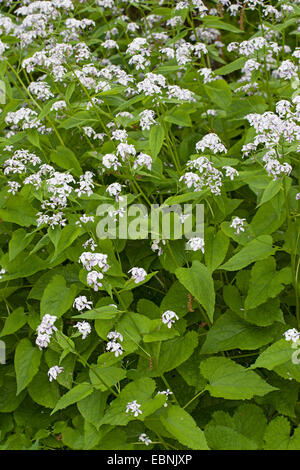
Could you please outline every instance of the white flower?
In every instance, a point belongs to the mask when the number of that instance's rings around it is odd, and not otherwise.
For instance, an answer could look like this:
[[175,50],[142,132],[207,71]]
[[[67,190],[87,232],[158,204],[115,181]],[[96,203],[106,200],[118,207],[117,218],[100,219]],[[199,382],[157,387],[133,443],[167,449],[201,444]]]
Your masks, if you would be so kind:
[[144,442],[145,445],[147,446],[152,443],[152,441],[145,433],[141,433],[139,437],[139,441]]
[[11,188],[7,191],[10,192],[14,195],[17,193],[21,186],[18,182],[14,181],[8,181],[9,188]]
[[121,199],[119,195],[122,190],[122,186],[120,183],[116,182],[111,184],[106,188],[106,190],[110,196],[115,196],[115,200],[117,201],[120,199]]
[[107,343],[107,345],[106,350],[109,351],[113,352],[115,355],[115,357],[119,357],[118,356],[123,354],[123,350],[122,346],[118,343],[114,341],[111,341]]
[[286,331],[283,335],[284,335],[286,340],[288,341],[292,340],[293,342],[297,342],[299,340],[300,336],[300,332],[299,332],[294,328]]
[[164,405],[164,407],[167,407],[168,406],[167,401],[169,395],[173,394],[173,392],[172,392],[168,389],[164,391],[158,391],[157,394],[162,394],[166,395],[166,401]]
[[65,101],[64,100],[60,100],[60,101],[55,102],[51,107],[50,111],[56,111],[64,109],[67,106]]
[[63,367],[60,367],[56,365],[56,366],[51,367],[48,371],[48,373],[49,381],[52,382],[52,380],[56,380],[57,376],[64,371]]
[[203,254],[204,252],[204,239],[200,237],[194,237],[190,239],[189,240],[186,245],[186,249],[194,251],[196,251],[201,250]]
[[222,153],[227,151],[225,147],[220,140],[218,136],[214,133],[210,133],[206,135],[202,138],[203,139],[196,143],[196,151],[202,151],[202,152],[207,148],[208,148],[213,152],[216,154],[217,152],[221,152]]
[[49,344],[52,336],[47,333],[40,333],[37,338],[36,341],[36,343],[41,351],[42,348],[46,348]]
[[93,194],[93,190],[92,189],[94,186],[92,179],[92,177],[95,175],[91,172],[87,170],[84,174],[80,176],[79,186],[81,186],[79,188],[75,189],[75,192],[77,192],[79,197],[83,194],[87,194],[89,196]]
[[149,130],[152,125],[155,124],[156,124],[154,117],[155,117],[155,112],[152,110],[145,110],[140,113],[140,125],[143,131],[144,130]]
[[140,414],[142,414],[142,411],[140,409],[141,405],[136,402],[138,401],[135,400],[131,402],[128,402],[126,409],[126,413],[130,412],[128,411],[132,412],[135,417],[136,417]]
[[279,77],[285,80],[289,80],[294,77],[297,77],[298,75],[298,68],[292,61],[288,60],[284,61],[283,61],[277,71]]
[[108,333],[107,338],[109,339],[113,339],[114,341],[118,339],[122,342],[123,341],[123,337],[122,334],[116,331],[112,331]]
[[73,305],[78,311],[81,311],[85,309],[91,310],[92,302],[87,300],[86,296],[80,296],[76,298],[75,299]]
[[92,267],[98,266],[99,268],[103,270],[103,272],[107,271],[110,267],[107,262],[107,254],[88,252],[83,252],[79,258],[79,262],[81,262],[85,268],[89,271],[93,268]]
[[102,273],[94,270],[95,271],[92,271],[88,272],[87,277],[87,284],[91,286],[92,284],[93,286],[94,291],[98,291],[98,287],[102,287],[102,283],[98,281],[101,280],[102,280],[104,276],[103,275]]
[[176,85],[171,85],[173,86],[168,86],[168,89],[167,94],[169,99],[174,98],[178,99],[179,100],[186,101],[190,102],[195,101],[193,94],[190,90],[181,88],[180,87]]
[[147,275],[147,273],[143,268],[133,267],[127,272],[132,274],[132,280],[133,278],[136,284],[137,284],[143,281]]
[[158,256],[162,256],[161,255],[163,252],[163,250],[161,246],[159,246],[160,241],[164,246],[166,243],[166,241],[162,239],[163,240],[157,239],[156,240],[155,239],[151,245],[151,250],[155,252],[156,251],[158,251]]
[[172,324],[175,323],[175,320],[179,320],[179,318],[175,312],[170,310],[166,310],[162,315],[162,322],[165,324],[167,324],[168,328],[171,328]]
[[208,83],[216,79],[216,78],[213,74],[213,73],[212,69],[208,68],[202,68],[197,72],[199,72],[202,77],[203,75],[203,78],[204,84]]
[[135,169],[139,166],[146,166],[148,170],[151,170],[152,163],[152,159],[149,155],[144,153],[140,153],[136,158],[136,159],[134,162],[133,168]]
[[96,247],[98,246],[94,241],[92,238],[88,239],[83,245],[83,246],[86,250],[90,245],[90,249],[93,251],[95,251]]
[[116,140],[122,142],[126,142],[128,137],[127,131],[123,129],[119,129],[112,132],[112,140]]
[[35,81],[37,82],[31,82],[29,86],[28,87],[28,91],[34,95],[35,95],[37,99],[42,100],[48,100],[49,98],[54,96],[51,92],[50,86],[46,83],[42,82]]
[[245,231],[244,227],[244,223],[246,220],[245,218],[241,219],[239,217],[235,217],[232,221],[232,222],[230,226],[231,227],[236,229],[236,234],[238,234],[242,231],[243,232]]
[[81,228],[83,223],[84,224],[85,224],[89,222],[94,222],[94,216],[88,216],[85,214],[84,214],[80,217],[79,221],[76,221],[76,225],[80,226]]
[[108,333],[107,338],[112,340],[113,341],[109,341],[107,344],[106,350],[109,351],[114,352],[115,356],[118,357],[118,356],[123,354],[123,349],[121,345],[116,341],[118,340],[123,341],[123,337],[122,334],[116,331],[112,331]]
[[166,86],[166,80],[164,76],[160,74],[148,73],[145,75],[145,79],[137,84],[138,91],[139,93],[143,93],[144,92],[146,96],[151,96],[161,94],[162,92],[161,88],[165,88]]
[[117,155],[120,155],[123,161],[128,157],[131,155],[134,156],[136,155],[136,150],[134,146],[134,145],[123,142],[121,142],[117,147]]
[[58,317],[47,314],[45,315],[44,315],[40,324],[37,328],[38,336],[36,340],[36,343],[39,347],[39,349],[46,348],[50,342],[51,338],[51,334],[52,335],[54,331],[57,331],[57,328],[53,325],[57,318]]
[[78,322],[73,326],[76,328],[78,328],[79,333],[83,334],[82,335],[82,339],[84,339],[88,336],[87,335],[91,333],[91,327],[89,323],[85,321],[81,321],[83,322]]
[[239,176],[239,174],[237,170],[232,167],[228,166],[224,166],[221,168],[225,169],[226,173],[226,177],[229,177],[233,181],[235,176]]
[[117,156],[114,154],[105,154],[102,158],[102,162],[105,167],[109,169],[112,168],[116,171],[119,165],[120,167],[121,165],[121,164],[118,160]]

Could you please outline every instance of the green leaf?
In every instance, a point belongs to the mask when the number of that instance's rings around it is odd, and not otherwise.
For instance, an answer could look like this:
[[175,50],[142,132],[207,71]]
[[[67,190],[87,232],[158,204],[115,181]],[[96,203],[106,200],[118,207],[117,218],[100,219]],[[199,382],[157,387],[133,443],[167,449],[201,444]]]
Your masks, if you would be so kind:
[[296,428],[293,435],[291,437],[291,426],[287,418],[282,416],[278,416],[269,423],[264,436],[265,443],[264,450],[300,450],[300,427]]
[[95,366],[89,372],[91,382],[95,389],[100,389],[98,390],[104,391],[113,386],[120,381],[126,377],[126,370],[121,368],[112,366],[111,367]]
[[38,404],[47,408],[53,409],[60,397],[59,388],[58,384],[54,381],[50,382],[46,371],[37,373],[31,382],[28,387],[28,392],[31,398]]
[[71,224],[67,224],[62,230],[59,229],[56,231],[51,228],[47,231],[55,247],[55,252],[51,261],[52,261],[67,248],[83,233],[83,229],[77,226]]
[[189,386],[195,387],[195,393],[205,388],[206,382],[203,376],[201,375],[199,365],[200,361],[201,361],[199,348],[197,348],[190,357],[177,368],[177,370],[182,377]]
[[42,109],[37,119],[40,120],[44,119],[50,112],[52,106],[56,100],[54,99],[55,100],[51,99],[53,100],[48,101]]
[[135,282],[133,278],[130,278],[124,285],[124,286],[120,292],[129,291],[146,283],[156,274],[157,274],[158,271],[154,271],[146,275],[144,280],[138,283]]
[[29,129],[26,134],[28,139],[30,143],[36,147],[41,148],[40,146],[40,142],[39,135],[37,130],[32,128],[33,129]]
[[214,283],[210,273],[207,267],[202,264],[198,261],[194,261],[191,268],[180,268],[176,269],[175,273],[178,279],[184,286],[198,301],[205,309],[211,322],[213,320],[215,301]]
[[0,211],[0,217],[3,221],[16,223],[21,226],[28,227],[32,225],[36,225],[36,214],[38,211],[33,208],[30,204],[28,200],[24,198],[20,195],[17,194],[8,198],[5,209],[1,208]]
[[160,419],[163,425],[169,433],[173,436],[182,444],[188,448],[198,450],[209,450],[206,441],[203,431],[197,426],[193,418],[183,409],[178,406],[169,405],[165,413],[161,415]]
[[222,351],[237,349],[246,350],[254,350],[273,341],[277,331],[277,327],[267,327],[263,328],[252,325],[243,320],[233,313],[229,311],[220,316],[212,327],[208,332],[205,342],[201,350],[201,354],[210,354]]
[[17,386],[17,395],[26,388],[36,374],[38,372],[42,353],[37,346],[33,347],[31,343],[28,338],[23,338],[18,344],[16,348],[14,361],[15,367]]
[[66,89],[65,96],[66,101],[69,102],[73,93],[74,93],[75,89],[76,86],[75,81],[71,81],[73,82],[69,83]]
[[[117,398],[113,400],[104,416],[100,421],[98,426],[102,426],[104,424],[124,426],[128,424],[128,422],[136,419],[143,420],[157,409],[162,407],[165,402],[165,398],[161,394],[151,399],[156,387],[155,381],[144,376],[143,378],[133,381],[126,385],[121,391]],[[139,404],[140,404],[142,413],[136,417],[130,412],[126,413],[126,408],[128,403],[134,400]]]
[[109,305],[107,306],[99,307],[85,312],[81,314],[77,315],[72,318],[76,319],[83,318],[83,319],[92,320],[106,320],[115,318],[118,314],[123,313],[123,311],[119,310],[114,306],[113,305]]
[[274,373],[270,379],[270,384],[278,388],[278,390],[270,393],[264,397],[256,399],[257,403],[261,406],[272,406],[278,413],[294,418],[296,417],[295,410],[296,404],[298,400],[298,394],[299,386],[297,382],[283,379]]
[[259,407],[253,404],[244,404],[237,408],[233,416],[223,411],[217,411],[213,413],[212,419],[205,428],[205,434],[209,447],[214,450],[257,450],[263,448],[263,437],[267,424],[267,420],[262,411]]
[[161,303],[160,308],[161,313],[167,310],[174,310],[179,317],[184,316],[188,311],[188,291],[179,281],[175,281],[170,288],[164,297]]
[[232,95],[231,90],[229,86],[225,80],[214,80],[211,85],[204,85],[204,88],[211,101],[219,107],[226,110],[230,107],[232,100]]
[[277,374],[286,379],[290,379],[292,378],[300,382],[300,370],[298,363],[293,362],[293,354],[296,354],[298,360],[297,350],[292,348],[290,342],[283,339],[279,340],[270,346],[260,354],[256,361],[251,367],[252,369],[259,368],[264,368],[270,370],[274,370]]
[[53,150],[50,154],[50,159],[60,167],[71,171],[74,175],[78,176],[82,175],[83,172],[81,167],[78,161],[76,156],[73,151],[67,148],[62,146],[58,146],[54,152]]
[[153,377],[158,376],[177,367],[188,359],[192,354],[198,343],[197,333],[191,330],[181,337],[168,340],[161,343],[147,343],[148,348],[147,350],[151,351],[152,360],[152,371],[149,370],[149,360],[141,357],[138,369],[144,373]]
[[62,315],[68,310],[70,309],[74,300],[77,290],[76,286],[73,285],[69,288],[66,287],[66,282],[64,277],[60,275],[55,275],[50,281],[44,291],[41,301],[40,307],[42,316],[46,314],[54,315],[58,317]]
[[0,389],[0,413],[10,413],[17,409],[27,393],[24,389],[20,394],[17,394],[17,386],[15,377],[11,376],[7,374],[1,377],[0,383],[2,382]]
[[205,387],[213,397],[221,397],[230,400],[250,399],[254,396],[263,396],[276,389],[264,381],[261,377],[250,370],[245,368],[228,358],[220,357],[211,357],[200,363],[200,370],[202,374],[210,383]]
[[205,27],[213,28],[228,31],[233,33],[242,34],[245,32],[237,28],[231,24],[225,22],[219,19],[219,17],[213,16],[206,16],[203,20]]
[[60,363],[67,354],[72,351],[75,351],[75,345],[72,339],[67,336],[60,331],[58,329],[55,333],[55,336],[56,340],[63,350],[63,357],[60,358]]
[[27,321],[27,318],[24,312],[24,307],[20,307],[15,310],[6,318],[4,326],[0,334],[0,337],[6,336],[11,334],[17,331],[25,325]]
[[[285,209],[283,205],[277,205],[277,207],[274,207],[276,201],[276,197],[275,198],[264,204],[260,206],[249,225],[255,236],[267,235],[272,233],[276,231],[284,222],[286,218],[286,214]],[[280,192],[277,196],[280,196]]]
[[254,308],[263,303],[269,298],[277,297],[284,287],[283,283],[287,284],[292,281],[292,277],[290,268],[286,268],[280,271],[276,271],[276,261],[272,256],[264,260],[256,262],[251,271],[251,276],[248,294],[245,301],[245,308],[250,309]]
[[267,202],[275,196],[282,188],[282,183],[280,179],[276,179],[278,180],[273,181],[275,180],[270,181],[268,185],[264,191],[260,201],[259,206]]
[[253,262],[264,259],[273,254],[274,250],[272,246],[272,237],[268,235],[262,235],[251,241],[236,254],[224,264],[220,266],[220,268],[229,271],[236,271],[241,269],[247,266]]
[[70,390],[59,399],[55,407],[51,413],[51,415],[58,411],[78,402],[83,399],[89,395],[93,392],[93,387],[90,383],[84,382],[77,385]]
[[253,309],[247,310],[244,308],[242,298],[238,290],[235,286],[231,285],[225,285],[223,288],[223,297],[225,302],[231,310],[235,312],[239,317],[248,322],[260,326],[268,326],[272,324],[277,321],[283,323],[284,323],[283,314],[280,308],[280,304],[279,299],[269,299],[268,302],[264,303],[257,307]]
[[150,300],[146,299],[139,299],[137,305],[137,312],[142,314],[146,316],[151,319],[156,319],[161,317],[161,310],[155,303]]
[[190,192],[175,196],[172,196],[168,198],[164,201],[164,204],[167,205],[179,204],[185,202],[194,200],[199,201],[204,198],[204,197],[208,192],[208,190],[202,190],[204,191]]
[[97,427],[100,419],[103,417],[107,399],[107,393],[104,393],[98,390],[94,390],[92,393],[85,398],[81,400],[77,403],[77,407],[80,413],[84,418],[86,420],[91,423]]
[[151,154],[154,159],[158,156],[160,151],[162,147],[165,136],[164,130],[162,126],[156,125],[155,125],[151,127],[149,134],[149,145]]
[[[91,119],[91,115],[90,112],[86,111],[81,111],[70,117],[66,119],[61,123],[60,127],[66,129],[70,129],[76,127],[78,127],[84,125],[91,125],[95,123],[95,119]],[[127,101],[126,104],[128,103]]]
[[222,231],[218,231],[215,235],[213,227],[209,227],[209,229],[205,231],[205,263],[208,269],[212,272],[217,268],[218,268],[223,261],[227,253],[229,245],[229,239]]
[[26,232],[25,229],[21,228],[13,232],[12,237],[9,243],[9,261],[11,261],[29,245],[32,240],[34,236],[34,233],[32,234]]
[[150,333],[143,336],[143,339],[144,343],[147,343],[159,341],[165,341],[174,338],[175,336],[179,336],[179,332],[173,328],[174,329],[168,329],[167,325],[163,325],[159,327],[158,331],[154,331]]
[[184,110],[180,108],[174,108],[164,115],[164,120],[167,122],[178,125],[179,126],[186,127],[190,127],[192,126],[192,122],[190,117],[188,113]]
[[232,62],[223,66],[223,67],[218,68],[215,72],[217,75],[227,75],[237,70],[240,70],[244,65],[247,59],[244,57],[240,57]]

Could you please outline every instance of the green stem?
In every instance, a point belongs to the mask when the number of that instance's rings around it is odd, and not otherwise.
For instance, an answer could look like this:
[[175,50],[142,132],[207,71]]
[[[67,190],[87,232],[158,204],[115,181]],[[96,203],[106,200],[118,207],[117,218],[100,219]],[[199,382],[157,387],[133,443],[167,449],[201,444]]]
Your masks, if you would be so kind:
[[185,403],[187,404],[183,406],[183,409],[187,408],[193,401],[197,399],[200,395],[206,391],[206,389],[204,389],[202,390],[195,395],[188,403]]
[[180,406],[180,405],[176,397],[169,384],[167,380],[162,373],[161,378],[166,386],[168,390],[169,389],[172,393],[173,397],[177,405]]
[[95,368],[88,363],[85,358],[80,355],[79,353],[75,352],[75,353],[79,358],[80,361],[93,372],[102,384],[108,389],[109,389],[112,394],[116,397],[118,397],[118,394],[108,385],[106,383],[101,377],[95,369]]

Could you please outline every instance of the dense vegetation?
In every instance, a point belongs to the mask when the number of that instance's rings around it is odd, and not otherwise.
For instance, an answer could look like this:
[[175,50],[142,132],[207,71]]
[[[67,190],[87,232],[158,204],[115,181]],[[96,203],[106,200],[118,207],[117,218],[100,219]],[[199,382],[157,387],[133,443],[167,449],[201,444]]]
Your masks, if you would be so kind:
[[[0,449],[198,449],[300,449],[299,364],[300,332],[299,276],[300,256],[299,217],[300,191],[299,140],[300,97],[298,92],[300,0],[169,0],[86,0],[12,1],[0,1],[0,127],[1,186],[0,193]],[[150,212],[150,206],[204,205],[204,234],[188,239],[151,232],[141,239],[98,236],[103,204],[110,204],[109,223],[119,225],[123,219],[126,201],[129,208],[139,203]],[[173,223],[183,226],[185,217],[176,215]]]

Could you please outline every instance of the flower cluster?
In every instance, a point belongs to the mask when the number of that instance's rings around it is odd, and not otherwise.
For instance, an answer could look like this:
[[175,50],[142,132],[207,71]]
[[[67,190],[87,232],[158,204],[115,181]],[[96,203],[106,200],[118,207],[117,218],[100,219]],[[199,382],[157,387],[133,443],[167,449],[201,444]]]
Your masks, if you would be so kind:
[[123,342],[123,337],[119,332],[115,331],[112,331],[108,333],[107,337],[110,341],[107,344],[106,350],[114,353],[116,358],[117,357],[123,354],[123,349],[121,345],[118,341]]
[[231,227],[235,229],[236,229],[236,234],[240,234],[240,232],[244,232],[245,230],[244,226],[246,219],[244,218],[234,217],[230,226]]
[[139,414],[142,414],[142,411],[140,409],[141,405],[136,402],[138,401],[135,400],[133,401],[128,403],[126,407],[126,413],[130,412],[135,416],[133,417],[138,417]]
[[92,302],[87,300],[86,296],[80,296],[75,298],[73,305],[78,311],[82,311],[86,309],[90,310],[92,307]]
[[58,375],[64,371],[64,368],[56,365],[57,366],[54,366],[49,369],[47,375],[48,373],[49,381],[52,382],[54,380],[56,380]]
[[179,318],[175,312],[171,310],[168,310],[163,313],[161,318],[163,323],[166,324],[167,324],[168,328],[171,328],[173,323],[175,323],[176,320],[179,320]]
[[54,325],[55,322],[57,318],[58,317],[47,314],[45,315],[44,315],[40,324],[37,328],[38,335],[36,339],[36,343],[38,346],[40,350],[44,348],[48,347],[49,343],[50,343],[51,337],[54,331],[57,331],[57,329]]
[[136,284],[137,284],[144,281],[146,276],[147,276],[147,272],[142,268],[134,267],[127,272],[132,274],[132,278]]
[[91,328],[90,324],[86,321],[81,321],[83,322],[77,322],[74,326],[74,328],[77,328],[79,333],[82,335],[82,339],[84,339],[88,336],[87,335],[91,333]]
[[[107,271],[110,267],[107,262],[107,256],[106,254],[91,252],[83,252],[80,256],[79,261],[88,272],[87,275],[87,284],[93,287],[94,291],[98,291],[99,287],[103,287],[101,281],[105,275],[103,273]],[[100,270],[91,269],[95,267]]]

